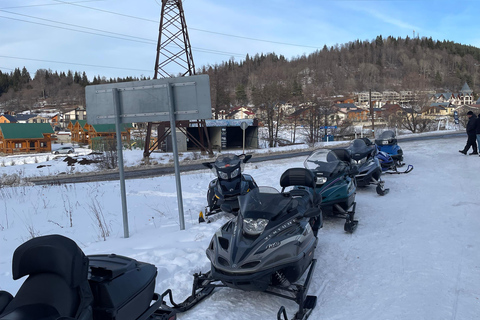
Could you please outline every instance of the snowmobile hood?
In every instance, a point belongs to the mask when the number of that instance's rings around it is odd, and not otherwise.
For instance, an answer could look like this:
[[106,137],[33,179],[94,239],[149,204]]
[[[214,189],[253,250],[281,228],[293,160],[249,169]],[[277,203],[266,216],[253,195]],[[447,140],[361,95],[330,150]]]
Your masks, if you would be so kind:
[[[216,232],[206,252],[209,259],[214,267],[228,273],[236,274],[240,273],[244,274],[257,272],[297,261],[303,257],[305,252],[316,245],[316,238],[313,234],[308,218],[304,218],[303,213],[311,206],[308,205],[309,197],[293,197],[288,193],[280,193],[274,188],[259,187],[248,194],[240,197],[240,210],[238,216],[228,222]],[[263,229],[257,234],[251,234],[245,224],[254,223],[260,220],[266,222]]]

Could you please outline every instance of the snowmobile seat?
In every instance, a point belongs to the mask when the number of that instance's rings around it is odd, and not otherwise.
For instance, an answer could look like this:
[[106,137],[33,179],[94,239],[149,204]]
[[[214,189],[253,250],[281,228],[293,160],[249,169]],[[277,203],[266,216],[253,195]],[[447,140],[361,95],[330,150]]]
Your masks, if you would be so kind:
[[305,168],[290,168],[285,171],[282,175],[280,179],[280,184],[283,192],[286,187],[294,186],[297,187],[307,187],[305,188],[296,188],[290,191],[290,195],[295,196],[308,196],[312,204],[317,204],[319,200],[314,190],[316,185],[316,180],[317,178],[313,171]]
[[0,315],[0,320],[30,320],[34,319],[53,320],[63,317],[82,320],[91,318],[91,304],[93,300],[87,278],[88,272],[88,259],[74,241],[59,235],[49,235],[31,239],[17,248],[14,253],[12,267],[13,279],[17,280],[28,275],[15,297],[11,300]]

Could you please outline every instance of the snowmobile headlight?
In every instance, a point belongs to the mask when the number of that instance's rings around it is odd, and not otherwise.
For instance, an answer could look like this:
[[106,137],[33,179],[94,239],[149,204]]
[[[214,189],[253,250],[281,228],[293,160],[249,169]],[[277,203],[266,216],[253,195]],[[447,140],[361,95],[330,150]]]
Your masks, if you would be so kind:
[[234,178],[238,176],[240,172],[240,168],[238,168],[234,170],[231,174],[231,178]]
[[248,234],[253,235],[257,235],[263,232],[269,221],[270,220],[259,218],[260,219],[245,218],[243,221],[243,230]]
[[353,164],[358,165],[360,165],[366,162],[367,158],[365,158],[367,157],[363,158],[359,160],[352,160]]
[[323,184],[327,182],[327,178],[325,177],[317,177],[317,180],[316,184]]
[[222,171],[217,170],[219,171],[217,171],[219,177],[222,179],[228,180],[228,174]]

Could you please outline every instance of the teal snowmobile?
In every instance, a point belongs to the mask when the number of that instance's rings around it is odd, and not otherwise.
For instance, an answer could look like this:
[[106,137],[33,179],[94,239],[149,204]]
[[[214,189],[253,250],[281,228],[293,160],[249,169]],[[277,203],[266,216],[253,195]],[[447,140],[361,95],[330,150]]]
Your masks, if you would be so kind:
[[314,172],[317,177],[315,191],[322,197],[321,204],[322,212],[326,215],[345,219],[344,230],[351,233],[356,229],[358,222],[354,217],[356,204],[355,199],[356,189],[357,188],[355,176],[359,172],[356,166],[352,164],[350,152],[347,149],[333,149],[335,150],[322,149],[314,150],[304,162],[304,166]]

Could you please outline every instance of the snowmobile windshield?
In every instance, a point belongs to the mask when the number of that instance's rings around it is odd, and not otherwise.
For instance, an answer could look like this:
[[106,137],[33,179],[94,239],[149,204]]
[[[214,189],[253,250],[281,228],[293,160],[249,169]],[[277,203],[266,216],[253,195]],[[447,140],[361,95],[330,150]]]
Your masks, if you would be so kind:
[[395,139],[395,133],[393,131],[389,130],[382,132],[379,138],[377,139],[380,140],[384,140]]
[[325,177],[333,176],[340,172],[344,170],[347,165],[344,161],[342,161],[334,151],[322,150],[316,150],[305,160],[304,164],[305,168],[312,170],[318,175]]
[[241,213],[244,219],[265,219],[270,220],[282,211],[291,202],[291,198],[285,196],[276,189],[272,187],[265,187],[261,186],[252,190],[245,195],[239,196],[238,199]]
[[355,139],[350,145],[348,148],[351,152],[351,155],[352,159],[358,162],[360,160],[367,157],[373,153],[376,148],[373,144],[369,145],[367,145],[366,141],[363,139]]
[[215,166],[220,169],[228,168],[237,166],[240,162],[240,158],[236,155],[232,154],[224,154],[216,158],[215,165]]

